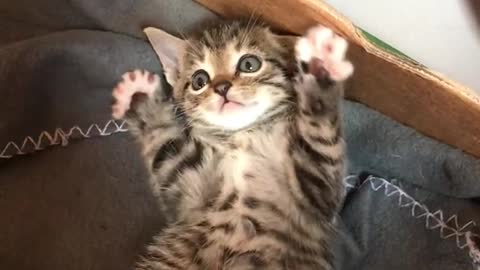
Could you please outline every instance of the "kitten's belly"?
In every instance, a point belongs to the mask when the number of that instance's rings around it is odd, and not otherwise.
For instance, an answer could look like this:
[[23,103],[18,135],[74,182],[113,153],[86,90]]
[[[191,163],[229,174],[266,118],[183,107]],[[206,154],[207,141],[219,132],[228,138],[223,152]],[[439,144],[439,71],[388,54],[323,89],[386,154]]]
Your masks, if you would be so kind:
[[[290,164],[284,157],[287,154],[276,151],[275,156],[262,155],[251,152],[247,150],[239,149],[227,154],[224,160],[223,173],[225,177],[225,189],[234,189],[241,196],[258,196],[260,197],[276,195],[282,191],[280,185],[284,185],[288,177],[288,168]],[[269,151],[264,151],[268,153]]]
[[[207,218],[213,227],[223,227],[227,224],[228,230],[216,231],[210,236],[217,243],[231,247],[240,252],[251,250],[262,250],[271,245],[275,246],[278,252],[287,252],[287,247],[273,240],[263,237],[259,237],[259,231],[268,230],[272,227],[284,232],[288,230],[282,217],[266,209],[261,208],[267,205],[274,204],[286,210],[283,205],[288,203],[288,195],[284,193],[287,189],[283,186],[288,176],[285,164],[280,162],[278,155],[270,159],[266,156],[256,154],[247,150],[237,149],[226,154],[222,162],[222,173],[224,177],[219,208],[208,213]],[[212,247],[207,252],[211,256],[218,253],[217,247]],[[257,202],[258,205],[251,204],[247,202]],[[230,205],[226,205],[227,201]]]
[[[292,165],[286,153],[279,152],[280,146],[275,151],[277,155],[271,157],[272,152],[267,150],[268,155],[256,154],[249,151],[239,150],[234,150],[227,154],[222,162],[222,172],[224,176],[220,202],[215,209],[206,213],[206,219],[213,229],[209,234],[209,239],[214,244],[200,252],[210,261],[217,261],[217,256],[225,246],[239,253],[248,252],[255,250],[267,257],[271,261],[285,257],[301,244],[315,254],[320,254],[323,248],[320,244],[326,233],[322,227],[317,226],[316,222],[307,222],[295,206],[289,185],[295,181],[288,173]],[[295,238],[294,243],[287,239]]]
[[232,153],[226,156],[224,162],[225,162],[224,171],[225,179],[226,183],[225,184],[230,186],[240,193],[248,192],[249,186],[247,180],[251,177],[255,170],[255,166],[253,166],[253,156],[245,151],[237,150]]
[[221,171],[224,178],[221,195],[225,196],[234,192],[240,200],[234,205],[236,212],[241,214],[250,210],[241,202],[245,199],[253,198],[257,200],[284,206],[288,206],[290,196],[288,193],[289,187],[292,183],[293,162],[289,154],[289,141],[287,136],[289,127],[287,123],[279,123],[267,131],[256,132],[246,135],[240,136],[232,140],[233,144],[237,146],[222,153],[223,157],[218,167]]

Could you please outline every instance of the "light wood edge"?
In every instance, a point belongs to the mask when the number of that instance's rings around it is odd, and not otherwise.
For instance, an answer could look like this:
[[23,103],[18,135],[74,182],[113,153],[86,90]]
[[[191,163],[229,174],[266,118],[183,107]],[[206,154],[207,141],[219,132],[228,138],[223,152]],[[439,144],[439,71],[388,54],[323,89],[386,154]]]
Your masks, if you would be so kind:
[[[380,58],[414,75],[434,83],[436,87],[432,87],[432,91],[447,91],[450,99],[458,99],[467,112],[473,110],[480,115],[480,100],[473,90],[449,79],[438,73],[404,60],[381,49],[376,47],[363,37],[361,33],[349,20],[323,1],[315,0],[250,0],[246,1],[230,0],[193,0],[215,12],[226,17],[243,17],[255,14],[276,27],[294,34],[302,34],[307,28],[315,23],[320,23],[333,29],[353,43],[358,45],[367,53]],[[395,112],[391,112],[384,106],[379,106],[381,112],[430,136],[446,143],[457,147],[480,158],[480,134],[467,133],[471,138],[470,143],[457,143],[451,134],[447,135],[442,134],[439,130],[416,125],[415,121],[403,119],[403,116]],[[283,4],[287,8],[291,7],[302,10],[304,15],[293,18],[296,14],[287,19],[267,10],[272,7],[283,8]],[[367,96],[356,97],[357,101],[377,109],[376,104],[371,102]],[[458,132],[460,136],[466,132]],[[479,128],[472,128],[473,131]]]

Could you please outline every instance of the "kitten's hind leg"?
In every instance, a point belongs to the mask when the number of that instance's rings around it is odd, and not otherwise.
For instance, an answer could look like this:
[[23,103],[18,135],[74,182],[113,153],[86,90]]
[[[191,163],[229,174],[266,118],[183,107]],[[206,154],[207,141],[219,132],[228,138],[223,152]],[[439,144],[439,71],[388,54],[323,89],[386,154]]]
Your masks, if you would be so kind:
[[295,172],[304,199],[318,212],[329,218],[333,217],[340,203],[343,191],[342,183],[344,156],[344,145],[340,127],[341,123],[340,119],[339,104],[343,95],[343,89],[342,82],[352,74],[353,70],[352,64],[344,59],[347,46],[347,42],[327,28],[319,26],[309,30],[305,36],[300,39],[296,45],[296,56],[300,66],[295,85],[298,98],[298,111],[296,121],[296,132],[294,142],[292,146]]

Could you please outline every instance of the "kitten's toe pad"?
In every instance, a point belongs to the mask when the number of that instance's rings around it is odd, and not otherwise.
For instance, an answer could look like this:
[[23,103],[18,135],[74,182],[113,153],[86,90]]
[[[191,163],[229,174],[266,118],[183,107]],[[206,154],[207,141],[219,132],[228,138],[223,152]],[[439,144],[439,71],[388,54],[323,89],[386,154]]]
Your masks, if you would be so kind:
[[344,60],[348,45],[346,40],[334,33],[331,29],[321,26],[317,26],[309,30],[306,35],[299,39],[295,48],[297,57],[301,62],[308,63],[309,72],[316,76],[321,78],[325,76],[334,81],[341,81],[347,79],[353,72],[353,66],[350,61]]
[[115,119],[119,119],[123,118],[126,112],[130,109],[132,98],[135,93],[140,93],[145,94],[149,97],[152,97],[155,91],[159,87],[160,81],[159,76],[153,73],[143,70],[137,70],[125,73],[122,77],[122,81],[113,89],[112,95],[115,101],[112,107],[112,115]]

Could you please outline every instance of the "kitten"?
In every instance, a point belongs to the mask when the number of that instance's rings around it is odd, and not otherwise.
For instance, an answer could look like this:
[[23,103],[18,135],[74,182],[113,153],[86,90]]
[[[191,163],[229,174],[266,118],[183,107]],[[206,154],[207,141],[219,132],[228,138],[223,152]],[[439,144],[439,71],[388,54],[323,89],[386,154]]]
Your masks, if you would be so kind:
[[[342,82],[353,73],[353,65],[344,59],[347,42],[327,28],[320,26],[313,28],[293,46],[288,47],[285,38],[274,35],[267,27],[234,22],[210,28],[182,43],[177,44],[182,56],[176,59],[162,59],[168,84],[157,75],[139,70],[127,73],[112,93],[116,101],[113,107],[113,117],[126,119],[132,132],[141,144],[147,167],[151,174],[151,182],[169,221],[168,227],[156,237],[135,269],[326,269],[332,269],[333,257],[331,244],[334,233],[334,219],[343,197],[344,143],[342,136],[339,103],[343,95]],[[289,68],[295,55],[298,68],[293,74]]]

